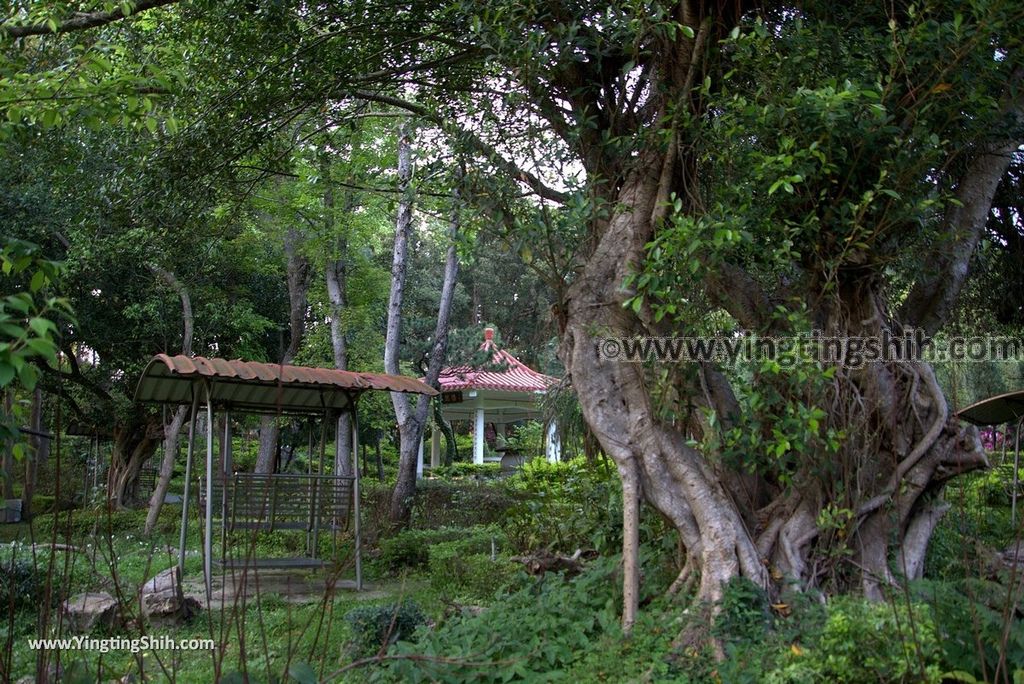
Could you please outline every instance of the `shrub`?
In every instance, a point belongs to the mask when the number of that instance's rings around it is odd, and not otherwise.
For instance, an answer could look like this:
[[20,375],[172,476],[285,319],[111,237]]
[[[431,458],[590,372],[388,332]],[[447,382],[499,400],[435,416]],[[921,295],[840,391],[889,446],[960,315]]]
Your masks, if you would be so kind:
[[544,426],[540,421],[531,420],[522,425],[516,427],[513,435],[508,441],[508,447],[513,449],[530,459],[543,453],[544,437]]
[[381,552],[377,562],[381,570],[391,573],[397,573],[404,569],[422,569],[428,566],[431,550],[436,545],[448,542],[457,542],[459,548],[466,553],[490,552],[492,539],[499,549],[505,545],[505,536],[499,529],[493,527],[479,526],[467,528],[445,528],[422,530],[406,530],[392,537],[381,541]]
[[141,531],[145,520],[145,513],[140,511],[122,510],[109,510],[105,508],[97,509],[76,509],[38,516],[32,520],[34,532],[37,538],[51,538],[56,526],[57,538],[61,540],[69,539],[74,540],[96,535],[117,534],[133,531]]
[[502,475],[500,463],[486,463],[480,464],[465,462],[456,462],[449,466],[439,466],[431,469],[430,474],[437,477],[452,480],[468,478],[483,480],[497,479]]
[[727,643],[745,642],[752,643],[760,643],[765,639],[773,625],[773,619],[768,595],[763,589],[748,579],[741,577],[734,577],[725,587],[718,617],[715,621],[712,633]]
[[819,635],[809,635],[807,646],[794,648],[784,657],[781,667],[768,675],[765,681],[777,684],[793,682],[822,681],[856,684],[862,682],[938,682],[942,680],[941,652],[935,623],[927,606],[915,604],[911,610],[897,598],[896,604],[876,603],[853,597],[837,597],[830,603],[827,621]]
[[513,545],[522,550],[549,548],[570,551],[576,548],[593,548],[611,553],[621,545],[621,494],[615,474],[582,459],[552,463],[542,459],[534,459],[524,465],[518,473],[506,481],[508,488],[519,495],[519,500],[509,511],[502,524]]
[[31,511],[34,516],[55,512],[56,507],[56,498],[51,495],[43,495],[37,494],[32,496]]
[[[994,673],[1002,655],[1004,663],[1024,664],[1024,621],[1012,612],[1008,617],[1004,612],[1008,599],[1009,585],[978,579],[968,579],[953,581],[920,581],[911,586],[915,600],[927,601],[932,607],[937,628],[942,640],[945,670],[967,672],[982,681]],[[1005,653],[1001,653],[1004,634],[1006,638]]]
[[505,555],[492,559],[490,553],[476,553],[468,552],[464,544],[458,541],[438,544],[430,548],[429,558],[430,581],[432,586],[445,599],[463,599],[486,601],[511,583],[516,573],[516,568]]
[[414,528],[467,527],[502,522],[507,516],[509,511],[517,501],[516,495],[501,484],[475,481],[448,482],[437,480],[427,480],[418,485],[411,512],[411,524]]
[[25,609],[37,609],[45,596],[45,574],[34,567],[32,563],[26,560],[14,559],[6,559],[0,566],[0,614],[5,614],[12,606],[14,611]]
[[512,680],[542,681],[552,673],[565,671],[584,656],[602,634],[619,632],[617,583],[613,578],[619,559],[614,557],[595,562],[582,574],[571,580],[553,574],[511,594],[481,614],[456,616],[429,633],[422,633],[416,645],[400,642],[392,647],[391,654],[422,654],[427,660],[393,659],[372,675],[377,680],[411,682],[500,682]]
[[373,656],[384,647],[400,641],[408,641],[413,639],[416,629],[427,622],[424,614],[417,604],[407,600],[404,603],[362,607],[351,610],[344,616],[352,631],[350,649],[354,658]]

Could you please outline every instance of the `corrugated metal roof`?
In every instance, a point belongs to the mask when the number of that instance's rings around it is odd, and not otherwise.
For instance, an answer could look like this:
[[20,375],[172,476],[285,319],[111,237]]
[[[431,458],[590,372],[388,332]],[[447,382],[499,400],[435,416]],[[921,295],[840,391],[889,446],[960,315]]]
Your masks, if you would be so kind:
[[976,425],[999,425],[1018,421],[1024,414],[1024,390],[992,396],[976,403],[959,411],[956,415],[960,418]]
[[450,367],[442,370],[438,380],[442,391],[454,391],[470,389],[485,389],[514,392],[545,392],[549,387],[557,382],[556,378],[538,372],[530,368],[509,353],[498,348],[493,341],[493,330],[485,329],[485,339],[479,350],[491,352],[493,365],[505,367],[500,371],[492,371],[480,370],[467,366]]
[[[210,387],[213,404],[256,413],[319,413],[327,409],[347,410],[361,392],[374,390],[434,395],[438,392],[417,379],[402,376],[203,357],[173,356],[158,354],[150,361],[135,392],[135,401],[180,404],[190,404],[195,391],[205,383]],[[205,393],[199,392],[200,400],[205,402]]]

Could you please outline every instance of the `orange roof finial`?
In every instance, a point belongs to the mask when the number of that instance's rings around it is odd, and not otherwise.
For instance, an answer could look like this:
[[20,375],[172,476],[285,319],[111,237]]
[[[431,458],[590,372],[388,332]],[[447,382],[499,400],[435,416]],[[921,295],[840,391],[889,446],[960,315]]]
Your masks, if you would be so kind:
[[494,329],[490,327],[486,327],[484,331],[484,338],[485,342],[488,341],[493,341],[494,333]]

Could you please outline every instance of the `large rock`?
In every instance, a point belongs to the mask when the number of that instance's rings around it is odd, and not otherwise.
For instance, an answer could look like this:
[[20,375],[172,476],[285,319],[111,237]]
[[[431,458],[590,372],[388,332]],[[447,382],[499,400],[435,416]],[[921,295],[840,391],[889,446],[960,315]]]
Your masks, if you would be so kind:
[[99,627],[109,630],[119,627],[121,620],[121,612],[117,599],[105,592],[89,592],[74,596],[63,603],[64,618],[69,630],[81,633],[87,633]]
[[198,611],[199,605],[196,600],[183,594],[180,574],[176,565],[157,574],[140,588],[140,602],[143,614],[152,624],[177,624],[188,619]]

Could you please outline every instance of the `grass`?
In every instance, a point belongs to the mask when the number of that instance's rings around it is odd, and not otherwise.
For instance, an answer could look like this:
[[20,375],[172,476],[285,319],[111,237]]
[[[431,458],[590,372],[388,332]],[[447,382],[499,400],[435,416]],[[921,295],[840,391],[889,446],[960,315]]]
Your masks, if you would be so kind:
[[[174,628],[142,628],[134,624],[112,636],[187,639],[213,639],[217,647],[212,651],[148,651],[134,654],[129,651],[67,651],[59,656],[65,672],[82,674],[82,681],[117,681],[131,673],[153,677],[153,681],[199,682],[228,681],[245,673],[251,682],[290,681],[302,681],[311,669],[318,682],[352,659],[347,650],[350,634],[344,615],[357,606],[393,603],[402,599],[412,599],[430,615],[439,615],[444,606],[425,580],[379,582],[371,575],[369,591],[358,593],[342,588],[315,603],[296,605],[273,595],[262,595],[258,602],[251,598],[244,607],[227,606],[226,610],[202,611],[190,623]],[[51,516],[40,516],[31,528],[26,524],[0,526],[0,539],[7,544],[0,551],[0,563],[9,563],[13,556],[32,563],[42,575],[49,574],[56,597],[48,618],[47,636],[57,636],[58,606],[63,599],[83,591],[105,591],[132,603],[140,584],[176,562],[176,555],[167,549],[177,547],[177,507],[167,507],[156,533],[147,539],[141,535],[146,511],[119,512],[109,516],[78,512],[58,522],[57,542],[74,546],[78,551],[48,549],[54,523]],[[45,604],[36,610],[8,611],[0,632],[8,646],[8,681],[35,674],[37,653],[29,649],[29,639],[38,636],[45,610]],[[256,555],[281,555],[281,540],[262,535],[255,537]],[[186,557],[185,574],[187,582],[202,577],[201,559],[197,553]],[[202,547],[197,525],[192,526],[187,547],[195,551]],[[137,614],[137,605],[128,610]]]

